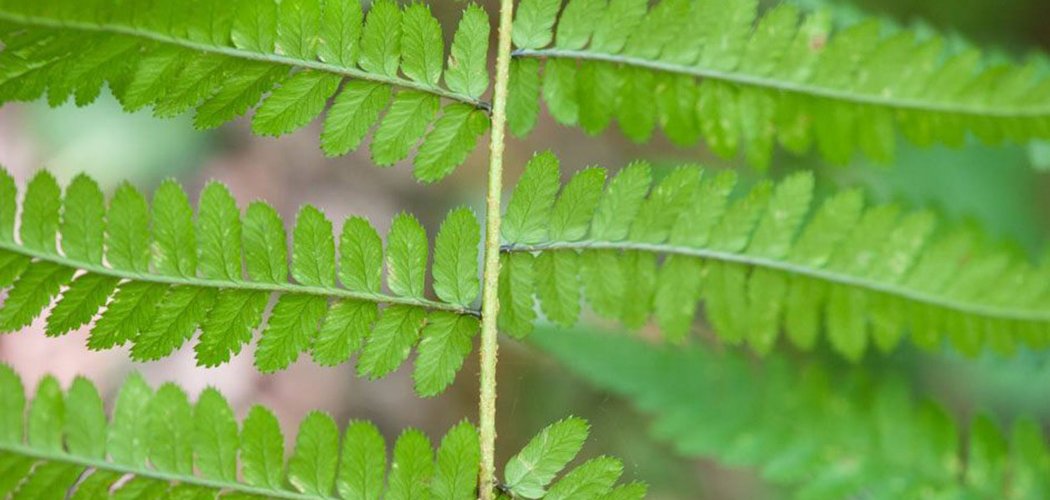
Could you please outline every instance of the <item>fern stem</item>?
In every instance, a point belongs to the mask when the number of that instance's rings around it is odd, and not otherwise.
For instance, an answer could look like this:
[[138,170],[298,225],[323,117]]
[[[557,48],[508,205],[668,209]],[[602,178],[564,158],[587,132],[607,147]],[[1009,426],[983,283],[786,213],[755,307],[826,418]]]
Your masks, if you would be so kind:
[[0,242],[0,250],[20,254],[37,260],[44,261],[96,274],[127,280],[164,284],[226,289],[254,290],[276,293],[296,293],[357,300],[386,304],[408,305],[433,310],[441,310],[465,315],[480,316],[479,311],[451,304],[419,298],[391,296],[386,294],[354,291],[342,288],[312,286],[289,283],[271,283],[247,281],[232,281],[138,273],[114,269],[101,265],[72,259],[59,255],[42,252],[7,242]]
[[27,16],[4,12],[0,12],[0,20],[18,24],[54,29],[69,29],[100,33],[109,33],[135,37],[207,53],[217,54],[239,59],[298,67],[335,74],[355,79],[371,81],[432,94],[451,100],[461,102],[489,112],[491,108],[489,103],[455,92],[442,88],[401,78],[376,74],[357,69],[325,63],[320,61],[300,59],[281,55],[249,51],[226,46],[211,45],[122,25],[112,24],[96,24],[72,21],[66,22],[45,17]]
[[496,397],[496,383],[498,348],[498,336],[497,319],[499,309],[498,286],[500,266],[502,173],[505,142],[506,112],[510,62],[512,55],[512,40],[513,0],[500,0],[496,72],[494,86],[486,212],[486,233],[484,259],[482,303],[482,325],[480,347],[479,429],[481,454],[479,477],[479,500],[492,500],[495,482]]
[[677,255],[764,268],[851,287],[864,289],[959,312],[1006,320],[1023,321],[1050,321],[1050,312],[1020,310],[961,301],[875,280],[840,273],[832,270],[820,269],[789,262],[736,253],[707,249],[635,242],[578,241],[574,242],[555,242],[532,245],[508,245],[501,248],[502,252],[533,252],[559,250],[570,250],[574,251],[591,250],[639,251],[669,255]]
[[846,90],[756,76],[742,73],[651,60],[624,55],[603,53],[584,50],[550,48],[546,49],[518,49],[513,52],[513,57],[526,57],[548,59],[559,58],[605,62],[722,81],[777,91],[803,94],[815,97],[861,104],[894,108],[1002,118],[1039,118],[1050,114],[1050,108],[1034,106],[1005,109],[1000,106],[992,107],[872,94],[857,93]]
[[319,497],[315,495],[308,495],[295,492],[258,487],[236,482],[211,479],[190,475],[175,474],[152,469],[122,465],[102,460],[62,453],[47,452],[22,445],[0,445],[0,453],[8,453],[50,462],[58,462],[125,475],[129,474],[136,477],[195,486],[211,489],[256,495],[265,498],[271,498],[297,500],[315,500],[322,498],[335,500],[336,496]]

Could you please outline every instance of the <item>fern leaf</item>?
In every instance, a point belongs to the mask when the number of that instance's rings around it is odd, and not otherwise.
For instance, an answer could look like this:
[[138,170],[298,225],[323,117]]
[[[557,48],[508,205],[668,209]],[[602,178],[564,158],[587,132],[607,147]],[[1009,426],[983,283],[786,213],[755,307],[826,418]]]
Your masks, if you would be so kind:
[[386,473],[387,452],[385,442],[377,427],[369,421],[351,421],[347,428],[344,436],[339,475],[336,485],[337,490],[342,498],[352,499],[373,500],[380,498]]
[[[478,297],[480,227],[473,212],[464,208],[452,212],[437,235],[432,275],[436,300],[430,300],[426,285],[429,245],[426,232],[416,219],[403,213],[394,220],[384,252],[382,239],[369,222],[356,216],[344,223],[337,252],[332,224],[319,209],[305,205],[296,217],[290,263],[285,226],[275,209],[261,202],[251,203],[243,215],[227,188],[215,182],[205,185],[195,210],[182,188],[172,180],[161,184],[149,205],[144,196],[127,184],[120,185],[107,206],[97,185],[84,175],[74,179],[64,194],[49,173],[34,177],[24,199],[20,236],[7,239],[0,239],[0,286],[9,291],[0,308],[0,328],[9,333],[30,324],[57,297],[57,304],[47,314],[47,335],[59,336],[90,324],[89,349],[106,349],[130,343],[133,360],[153,360],[168,356],[201,333],[193,348],[200,366],[215,366],[229,361],[262,330],[254,362],[267,373],[285,368],[307,351],[318,364],[331,366],[343,363],[364,348],[360,372],[377,378],[392,372],[419,344],[422,362],[415,372],[418,390],[435,396],[449,385],[470,351],[478,313],[470,307]],[[265,307],[276,295],[276,305],[268,316]],[[383,291],[385,265],[389,293]],[[381,305],[398,307],[379,314]]]
[[194,429],[193,434],[193,445],[195,452],[196,465],[203,477],[226,481],[237,481],[237,451],[240,445],[239,427],[229,404],[219,392],[212,388],[202,391],[194,407],[193,414]]
[[38,384],[36,395],[29,407],[26,428],[26,441],[32,446],[47,452],[54,452],[61,451],[63,447],[63,430],[66,413],[62,392],[58,382],[53,376],[45,376]]
[[401,295],[419,297],[423,295],[425,276],[420,270],[425,269],[428,256],[428,244],[425,232],[422,226],[416,218],[408,214],[402,213],[395,218],[390,231],[390,240],[388,244],[386,264],[391,290]]
[[265,99],[253,118],[252,127],[254,133],[266,136],[280,136],[301,128],[315,119],[324,109],[328,100],[339,88],[340,80],[339,76],[308,70],[296,74],[288,79]]
[[145,418],[149,432],[149,461],[159,471],[183,475],[193,474],[193,459],[192,438],[193,426],[191,405],[185,392],[170,382],[159,387],[147,406]]
[[117,395],[116,401],[107,435],[107,450],[114,463],[141,468],[145,464],[149,448],[143,444],[149,440],[150,432],[148,425],[149,420],[145,417],[147,408],[153,396],[153,391],[140,375],[132,374],[124,383]]
[[98,264],[102,262],[102,255],[105,225],[104,220],[105,211],[103,194],[97,184],[87,176],[81,175],[73,179],[68,187],[63,203],[61,228],[63,252],[73,258]]
[[159,272],[167,275],[183,277],[193,277],[196,273],[197,262],[196,235],[193,224],[193,210],[186,194],[174,180],[168,180],[159,187],[152,200],[152,230],[154,238],[154,264]]
[[653,186],[651,167],[643,163],[630,164],[602,188],[604,173],[599,168],[582,171],[557,194],[558,167],[555,159],[531,161],[508,205],[500,283],[502,328],[519,337],[529,332],[536,317],[533,295],[549,321],[571,326],[580,315],[580,291],[593,311],[637,329],[653,318],[670,340],[683,340],[701,302],[705,303],[706,317],[726,343],[747,343],[759,354],[771,351],[781,334],[801,349],[812,349],[822,329],[832,348],[850,360],[859,360],[871,345],[885,352],[897,347],[907,331],[915,344],[933,350],[944,339],[971,356],[986,348],[1009,352],[1023,345],[1040,346],[1050,332],[1050,290],[1046,283],[1047,263],[1035,264],[1019,254],[979,240],[973,231],[940,227],[932,213],[904,214],[894,206],[865,207],[858,191],[840,192],[816,207],[812,174],[803,171],[775,185],[762,182],[747,192],[732,197],[736,178],[730,171],[712,177],[697,167],[679,167]]
[[335,280],[335,245],[332,233],[332,225],[319,210],[311,206],[305,206],[299,211],[293,236],[292,275],[297,281],[306,285],[325,287],[333,287]]
[[94,458],[100,458],[104,456],[106,443],[105,438],[106,418],[101,397],[93,384],[81,377],[77,377],[68,390],[65,401],[67,412],[65,426],[66,442],[69,452],[83,456]]
[[512,32],[514,45],[523,48],[541,48],[547,46],[553,40],[553,29],[555,20],[561,7],[559,0],[531,0],[522,2],[516,10],[517,14],[514,20]]
[[490,32],[488,17],[484,10],[475,4],[470,4],[464,11],[462,18],[455,33],[444,79],[450,90],[477,98],[484,94],[489,84],[487,69],[487,61]]
[[242,252],[242,225],[239,210],[233,197],[222,184],[213,182],[204,187],[200,195],[196,229],[199,236],[199,258],[201,274],[207,278],[232,280],[242,276],[241,256]]
[[415,381],[417,393],[427,396],[438,394],[451,384],[473,347],[472,341],[479,331],[480,325],[476,318],[451,314],[432,313],[422,331],[413,377]]
[[322,148],[327,155],[334,156],[345,154],[357,148],[390,102],[392,94],[388,86],[373,82],[349,81],[337,96],[326,117],[325,125],[321,137]]
[[502,226],[503,238],[512,243],[533,243],[545,239],[547,221],[553,206],[559,183],[557,158],[549,151],[534,156],[528,164],[525,175],[523,175],[507,207],[505,219]]
[[324,4],[323,15],[320,25],[321,39],[317,48],[319,58],[328,63],[351,67],[357,63],[360,52],[360,38],[363,25],[363,13],[361,3],[351,2]]
[[441,28],[436,19],[431,15],[429,6],[421,3],[413,3],[404,10],[402,21],[402,71],[412,80],[433,86],[437,85],[442,75],[442,60],[444,53],[444,40],[441,32]]
[[484,114],[467,106],[454,104],[445,107],[442,116],[438,119],[420,147],[415,163],[416,177],[423,182],[431,182],[442,179],[453,171],[455,167],[463,162],[468,154],[474,150],[478,138],[488,130],[489,122]]
[[480,446],[477,433],[472,425],[468,422],[464,421],[449,430],[442,440],[436,458],[435,474],[430,486],[430,491],[434,498],[439,498],[455,500],[468,500],[474,497],[476,488],[474,485],[476,472],[480,466]]
[[[107,419],[99,393],[91,382],[78,377],[65,392],[54,377],[44,376],[28,406],[20,377],[9,366],[0,365],[0,454],[0,493],[10,498],[53,498],[55,493],[79,499],[112,498],[212,498],[217,496],[241,498],[360,499],[429,497],[455,499],[477,498],[477,472],[480,460],[477,429],[466,420],[448,430],[435,454],[429,436],[416,429],[406,429],[394,443],[393,462],[388,467],[385,441],[373,423],[351,420],[342,436],[336,422],[327,414],[312,411],[300,423],[294,446],[286,462],[282,429],[272,411],[255,405],[239,423],[224,396],[214,389],[205,389],[194,404],[176,385],[166,384],[154,392],[139,375],[131,375],[120,390],[111,420]],[[549,482],[579,450],[586,433],[569,436],[571,449],[530,446],[526,455],[543,463],[545,481]],[[535,442],[558,436],[559,429],[545,431]],[[587,426],[580,419],[572,419],[573,429]],[[571,472],[560,482],[571,481]]]
[[329,366],[336,365],[348,359],[363,346],[378,315],[378,309],[375,304],[367,302],[348,300],[336,302],[328,311],[324,319],[313,349],[313,360],[319,364]]
[[[151,106],[158,117],[173,117],[195,109],[195,126],[212,129],[257,107],[251,129],[259,135],[280,136],[302,128],[326,111],[330,97],[337,96],[324,121],[321,144],[327,155],[342,155],[357,148],[371,129],[380,124],[372,155],[384,166],[405,159],[416,145],[421,147],[416,163],[417,176],[430,183],[442,179],[462,163],[488,125],[488,104],[480,100],[488,87],[487,58],[489,26],[485,12],[475,4],[465,8],[446,63],[443,29],[424,4],[401,6],[390,0],[374,2],[365,14],[361,2],[324,2],[313,0],[219,2],[200,0],[191,9],[174,0],[159,0],[130,9],[120,4],[63,0],[43,7],[27,0],[11,0],[0,3],[0,20],[13,28],[3,32],[5,68],[0,74],[0,102],[32,100],[45,94],[53,107],[74,96],[78,106],[92,103],[106,82],[129,112]],[[437,117],[443,101],[447,101],[443,118]]]
[[250,411],[243,424],[241,457],[243,474],[245,482],[250,485],[262,487],[272,490],[279,490],[282,486],[282,478],[284,474],[284,451],[283,436],[278,421],[271,411],[263,407],[256,405]]
[[535,125],[539,111],[540,80],[539,71],[539,61],[534,59],[512,59],[509,70],[507,107],[508,111],[507,124],[509,129],[517,136],[521,137],[527,135]]
[[566,499],[585,498],[594,499],[603,498],[612,488],[620,477],[623,471],[623,465],[619,460],[609,457],[600,457],[590,460],[572,470],[552,486],[545,499]]
[[414,499],[426,496],[428,484],[432,478],[434,466],[433,451],[429,438],[423,433],[414,429],[408,429],[399,436],[393,450],[393,465],[388,478],[388,497]]
[[536,292],[545,316],[555,323],[570,325],[574,324],[580,313],[580,300],[579,269],[581,260],[575,252],[546,252],[535,258],[536,278]]
[[467,306],[477,298],[480,290],[480,283],[475,271],[479,257],[479,247],[481,240],[481,230],[476,217],[469,209],[461,208],[450,213],[438,233],[435,246],[433,271],[435,294],[444,301]]
[[730,158],[742,150],[751,164],[767,168],[775,143],[798,155],[817,148],[829,161],[845,164],[858,152],[881,162],[892,160],[898,130],[912,143],[961,145],[969,133],[989,143],[1045,138],[1050,117],[1050,84],[1027,64],[988,62],[978,51],[949,51],[939,37],[884,29],[874,20],[834,31],[824,14],[801,15],[797,8],[786,3],[759,14],[756,0],[706,1],[664,0],[651,4],[637,0],[524,0],[516,11],[514,40],[516,61],[512,88],[524,90],[515,108],[512,130],[522,136],[531,129],[537,112],[535,86],[543,60],[543,99],[555,120],[566,125],[577,125],[592,134],[602,131],[616,118],[623,133],[636,142],[648,141],[657,123],[674,143],[687,147],[703,137],[714,152]]
[[319,32],[319,28],[321,17],[321,2],[317,0],[289,0],[291,1],[278,3],[277,30],[276,44],[279,52],[298,59],[313,59],[317,48],[317,40],[314,34]]
[[501,307],[498,319],[499,328],[513,336],[520,338],[531,332],[532,325],[536,318],[533,300],[536,278],[535,273],[534,258],[531,254],[519,252],[501,256],[500,272],[498,290]]
[[319,412],[311,412],[301,423],[294,450],[288,464],[288,481],[297,489],[309,495],[320,497],[328,497],[333,490],[338,460],[339,431],[333,419],[326,414]]
[[119,283],[119,279],[107,276],[89,274],[85,274],[72,281],[60,300],[55,306],[48,318],[46,332],[51,336],[59,336],[88,324],[113,293]]
[[901,378],[869,376],[871,370],[774,355],[759,364],[738,353],[716,351],[702,346],[656,346],[625,336],[610,336],[582,330],[541,328],[530,339],[588,382],[627,399],[654,419],[649,432],[685,456],[713,458],[729,466],[755,468],[767,482],[785,490],[777,496],[805,498],[846,497],[861,494],[901,498],[926,495],[1018,497],[1041,497],[1050,492],[1050,459],[1046,437],[1036,423],[1021,417],[1005,430],[983,414],[967,420],[953,418],[934,402],[920,400]]
[[589,431],[587,423],[580,418],[569,418],[551,425],[543,430],[535,437],[517,454],[508,461],[504,472],[507,488],[516,495],[526,498],[542,498],[546,493],[545,488],[554,478],[579,452],[587,438]]
[[426,314],[418,308],[405,306],[392,306],[387,308],[376,323],[374,330],[365,346],[358,363],[358,373],[375,379],[385,376],[390,373],[406,360],[410,353],[411,348],[418,340]]
[[58,230],[60,215],[61,199],[61,191],[54,177],[48,171],[40,171],[28,183],[23,204],[22,224],[20,228],[20,236],[23,243],[28,247],[42,251],[53,251],[55,247],[55,236]]
[[375,133],[372,149],[372,158],[379,166],[390,166],[406,158],[410,150],[424,135],[428,126],[437,114],[440,104],[438,99],[432,95],[415,91],[404,91],[396,95],[388,112],[381,121]]
[[281,297],[275,306],[259,344],[259,353],[256,357],[256,365],[262,372],[272,372],[285,368],[297,359],[299,353],[309,348],[313,341],[313,337],[324,315],[327,304],[323,297],[301,294],[289,294]]

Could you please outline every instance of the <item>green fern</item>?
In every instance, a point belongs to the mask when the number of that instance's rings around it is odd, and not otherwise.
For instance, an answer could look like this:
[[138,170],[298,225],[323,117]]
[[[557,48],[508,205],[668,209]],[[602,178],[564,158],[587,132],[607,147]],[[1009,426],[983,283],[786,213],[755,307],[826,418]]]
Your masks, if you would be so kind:
[[[261,202],[252,203],[243,216],[225,186],[212,182],[201,191],[196,215],[182,189],[173,181],[164,182],[153,196],[151,207],[140,193],[126,183],[118,188],[106,208],[100,187],[87,176],[76,176],[63,194],[51,174],[41,170],[28,184],[23,201],[19,238],[14,237],[17,190],[11,177],[0,169],[0,288],[11,288],[0,310],[0,332],[14,332],[30,324],[56,297],[61,296],[47,318],[46,333],[57,337],[88,324],[98,315],[87,342],[90,349],[106,349],[130,342],[132,359],[151,360],[169,355],[201,329],[200,339],[194,347],[199,365],[215,366],[226,362],[252,339],[254,329],[263,330],[255,355],[256,366],[265,373],[283,369],[306,350],[321,365],[337,365],[360,351],[358,373],[374,378],[385,376],[402,364],[419,343],[414,376],[418,393],[429,396],[442,392],[452,381],[470,350],[479,325],[472,305],[479,293],[478,269],[480,228],[474,214],[466,207],[452,211],[436,237],[433,268],[435,300],[426,298],[425,285],[429,244],[425,230],[413,216],[401,213],[393,220],[385,249],[376,230],[362,217],[347,218],[339,236],[338,262],[332,224],[318,209],[306,204],[299,212],[293,234],[290,274],[284,225],[274,208]],[[263,317],[270,297],[278,296],[264,327]],[[384,265],[389,292],[382,291]]]
[[[77,378],[65,392],[53,377],[43,377],[27,410],[22,381],[10,367],[0,366],[0,498],[43,499],[218,498],[357,499],[402,499],[433,498],[468,500],[477,497],[478,435],[473,425],[465,421],[451,428],[435,450],[426,434],[412,428],[402,432],[393,448],[392,464],[388,470],[386,443],[375,425],[366,421],[350,421],[341,437],[334,419],[322,412],[311,412],[301,422],[292,454],[285,463],[284,439],[276,416],[263,406],[254,406],[239,424],[227,400],[216,389],[205,389],[194,404],[179,387],[168,383],[153,391],[139,375],[131,375],[120,390],[111,416],[108,420],[97,388],[84,378]],[[579,451],[587,435],[586,422],[573,418],[554,424],[539,435],[507,464],[517,481],[509,490],[526,498],[541,498],[543,490]],[[613,491],[623,466],[616,460],[601,456],[564,475],[544,498],[567,498],[556,493],[594,487],[597,482],[580,477],[578,471],[597,461],[606,467],[598,493],[573,498],[602,498]],[[634,483],[615,488],[626,499],[642,498],[645,488]],[[550,442],[565,442],[561,447],[549,447]]]
[[928,212],[904,213],[893,205],[864,208],[862,194],[854,190],[837,193],[812,211],[813,177],[808,172],[792,175],[779,184],[761,183],[748,192],[732,197],[736,176],[731,171],[713,175],[693,166],[678,167],[651,188],[652,168],[640,161],[625,168],[603,188],[605,171],[594,168],[581,171],[559,192],[560,176],[557,158],[547,152],[532,158],[505,212],[501,325],[517,336],[528,334],[535,319],[534,295],[549,320],[572,326],[580,315],[581,288],[593,311],[637,329],[653,316],[669,340],[682,340],[690,328],[699,300],[706,301],[707,318],[727,343],[747,343],[760,354],[772,350],[782,328],[793,345],[811,350],[823,325],[833,349],[850,359],[859,359],[871,343],[886,352],[894,348],[908,330],[914,344],[936,349],[945,336],[961,351],[974,354],[986,346],[1009,353],[1022,344],[1040,348],[1050,341],[1050,261],[1034,267],[1027,259],[983,242],[973,231],[938,231],[936,218]]
[[902,379],[855,368],[831,368],[816,361],[798,362],[782,356],[772,357],[758,365],[738,354],[693,347],[688,348],[653,346],[626,336],[542,328],[530,339],[594,385],[630,399],[635,405],[656,417],[651,429],[655,436],[672,444],[679,453],[693,457],[714,457],[731,466],[756,468],[767,481],[791,488],[798,498],[973,498],[1038,499],[1050,495],[1050,458],[1046,437],[1035,422],[1020,418],[1006,434],[987,416],[979,415],[968,424],[958,423],[935,403],[915,399]]
[[801,16],[796,7],[783,3],[758,18],[758,0],[663,0],[650,7],[647,0],[567,0],[523,0],[517,12],[514,28],[515,55],[510,125],[517,134],[528,133],[535,121],[540,92],[540,60],[544,60],[541,93],[552,116],[561,124],[578,125],[591,134],[603,131],[614,118],[626,136],[642,143],[658,125],[676,145],[692,145],[702,136],[716,153],[729,157],[744,149],[752,164],[767,167],[775,142],[798,154],[809,150],[814,142],[827,160],[846,164],[858,149],[875,160],[890,161],[898,131],[917,144],[943,143],[960,146],[970,133],[989,143],[1050,137],[1050,80],[1040,77],[1037,63],[1018,65],[989,63],[975,50],[951,54],[941,39],[903,31],[889,34],[874,20],[832,33],[827,15]]
[[[375,379],[397,370],[416,351],[414,387],[424,397],[440,393],[454,380],[481,329],[479,430],[465,421],[451,430],[436,453],[426,435],[409,429],[396,442],[388,475],[386,444],[372,424],[352,422],[342,438],[334,420],[318,412],[305,418],[289,462],[274,415],[258,406],[239,424],[222,395],[207,389],[195,404],[173,384],[154,391],[133,376],[121,392],[109,422],[96,388],[80,378],[64,393],[53,377],[44,378],[27,413],[21,382],[11,369],[0,365],[0,498],[462,498],[635,499],[646,494],[641,484],[617,485],[624,465],[602,456],[561,475],[588,438],[587,423],[572,417],[547,428],[507,462],[501,483],[495,468],[497,324],[516,337],[531,332],[540,311],[555,324],[574,325],[585,301],[594,312],[638,329],[653,318],[671,341],[684,341],[702,300],[707,318],[727,343],[746,343],[763,355],[773,350],[782,332],[794,346],[813,350],[823,329],[834,351],[858,361],[872,344],[889,352],[904,338],[931,350],[947,340],[966,353],[1050,345],[1050,260],[1040,264],[987,242],[975,230],[945,231],[930,212],[905,214],[895,206],[865,207],[859,191],[839,192],[814,209],[814,176],[804,173],[741,191],[732,172],[712,175],[697,167],[679,167],[654,184],[650,166],[634,162],[610,180],[600,167],[581,170],[563,187],[557,158],[545,153],[533,159],[500,217],[505,126],[522,135],[534,127],[542,96],[555,120],[597,134],[615,120],[630,139],[646,141],[658,125],[675,144],[691,145],[703,137],[715,152],[730,157],[742,149],[758,167],[769,165],[776,142],[796,154],[816,148],[831,161],[847,163],[857,149],[876,159],[891,159],[899,132],[916,144],[962,144],[972,134],[989,143],[1050,138],[1050,85],[1038,63],[992,65],[975,52],[951,53],[938,41],[865,23],[831,34],[827,18],[779,5],[758,18],[758,0],[546,0],[501,0],[493,105],[481,101],[488,88],[489,16],[477,5],[466,6],[446,57],[443,28],[423,3],[307,0],[0,0],[0,103],[46,97],[51,105],[92,103],[106,85],[129,112],[149,107],[162,118],[194,111],[198,128],[213,128],[255,109],[251,127],[256,134],[278,137],[325,115],[320,144],[329,156],[352,152],[371,134],[371,159],[385,167],[414,156],[416,178],[431,183],[451,174],[491,126],[485,276],[479,280],[480,224],[466,207],[449,213],[433,241],[412,215],[397,215],[384,242],[369,221],[352,216],[335,237],[332,223],[314,206],[300,209],[289,245],[285,225],[273,207],[256,201],[243,212],[224,186],[210,183],[195,204],[175,182],[164,182],[150,200],[124,184],[108,200],[94,181],[79,175],[64,191],[48,172],[31,178],[21,202],[12,176],[0,170],[0,333],[21,330],[47,310],[46,333],[55,337],[91,324],[87,346],[99,350],[129,343],[133,360],[153,360],[169,355],[201,332],[194,351],[204,367],[225,363],[261,330],[254,362],[263,373],[283,369],[307,352],[321,365],[337,365],[357,355],[357,373]],[[977,419],[961,442],[943,411],[916,405],[905,389],[849,368],[833,385],[821,364],[799,373],[785,358],[772,357],[764,368],[688,349],[652,350],[630,339],[601,343],[568,335],[538,339],[589,376],[663,414],[658,431],[686,453],[721,456],[727,463],[759,466],[773,481],[797,485],[802,497],[1046,496],[1049,460],[1040,431],[1020,424],[1009,445],[989,419]]]
[[[131,5],[105,0],[1,0],[0,5],[0,37],[5,45],[0,57],[0,102],[37,99],[45,94],[54,107],[73,97],[79,106],[93,102],[106,82],[128,111],[152,106],[157,116],[172,117],[196,108],[195,123],[198,128],[213,128],[244,114],[268,94],[253,117],[252,128],[259,135],[278,136],[300,129],[323,112],[332,97],[320,141],[327,155],[341,155],[357,148],[375,124],[379,123],[371,145],[374,162],[385,167],[407,158],[411,149],[422,141],[415,162],[415,177],[427,182],[438,181],[463,162],[488,127],[487,104],[479,100],[488,88],[487,58],[489,26],[486,12],[472,4],[464,12],[445,68],[443,30],[423,3],[401,8],[391,0],[376,1],[365,16],[358,1],[323,3],[319,0],[257,0],[176,2],[171,0],[152,0]],[[438,115],[442,99],[450,101]]]

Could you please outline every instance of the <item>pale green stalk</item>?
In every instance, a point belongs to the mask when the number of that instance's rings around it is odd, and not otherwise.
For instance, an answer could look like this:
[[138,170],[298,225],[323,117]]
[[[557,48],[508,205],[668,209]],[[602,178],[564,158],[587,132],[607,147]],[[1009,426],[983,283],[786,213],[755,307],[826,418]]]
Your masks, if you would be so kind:
[[480,371],[479,426],[481,457],[479,475],[479,499],[492,500],[495,482],[496,396],[496,381],[498,346],[497,318],[499,309],[498,294],[498,283],[499,275],[502,175],[506,120],[506,110],[511,52],[511,33],[513,13],[513,0],[501,0],[500,5],[496,69],[494,87],[486,211],[486,232],[483,275],[482,308],[482,324],[480,346]]

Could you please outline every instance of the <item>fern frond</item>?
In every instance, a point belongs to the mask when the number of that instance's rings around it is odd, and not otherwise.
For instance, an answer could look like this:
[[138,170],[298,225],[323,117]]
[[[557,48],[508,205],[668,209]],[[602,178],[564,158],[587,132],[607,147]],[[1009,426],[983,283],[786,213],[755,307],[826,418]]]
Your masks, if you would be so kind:
[[[418,392],[433,396],[450,384],[470,350],[479,325],[472,304],[479,294],[478,263],[480,227],[474,214],[467,208],[454,210],[439,230],[434,250],[433,277],[436,300],[427,298],[425,288],[429,247],[426,231],[412,215],[400,214],[394,220],[385,246],[371,223],[357,216],[347,219],[338,238],[339,255],[331,223],[320,210],[308,205],[300,209],[293,233],[290,267],[284,224],[272,206],[254,201],[243,215],[226,187],[212,182],[200,192],[196,213],[181,187],[173,181],[163,182],[148,205],[145,197],[126,183],[118,188],[106,208],[99,186],[83,174],[72,181],[63,195],[52,174],[42,170],[29,182],[23,200],[18,240],[14,236],[17,194],[12,177],[0,169],[0,289],[10,289],[0,309],[0,331],[11,332],[27,326],[57,297],[61,296],[47,318],[46,333],[59,336],[95,321],[87,342],[91,349],[105,349],[130,342],[132,359],[151,360],[167,356],[201,330],[195,349],[199,365],[214,366],[228,361],[261,329],[255,365],[267,373],[285,368],[306,351],[321,365],[337,365],[360,351],[358,372],[373,378],[385,376],[404,362],[418,342],[415,378]],[[272,296],[278,297],[267,321],[262,318]],[[384,266],[389,293],[382,290]]]
[[588,460],[567,473],[559,481],[553,482],[555,478],[580,452],[589,434],[589,426],[586,421],[576,417],[571,417],[555,423],[544,429],[506,463],[504,472],[505,480],[504,488],[515,498],[542,499],[639,499],[645,496],[647,488],[642,483],[632,483],[616,487],[616,483],[623,473],[623,464],[617,459],[604,456]]
[[857,149],[876,160],[891,160],[898,130],[914,143],[961,145],[970,133],[990,144],[1050,137],[1050,79],[1040,76],[1037,63],[1022,65],[990,62],[975,49],[953,54],[938,37],[922,37],[906,30],[889,34],[874,20],[834,32],[826,15],[801,16],[797,8],[785,2],[759,17],[757,0],[663,0],[650,7],[646,0],[566,0],[522,0],[514,27],[515,53],[511,125],[516,134],[525,134],[535,121],[540,90],[540,59],[543,63],[542,95],[552,116],[561,124],[578,125],[591,134],[601,132],[615,119],[626,136],[638,142],[647,140],[658,125],[674,143],[687,147],[703,137],[714,152],[731,157],[742,149],[755,166],[767,166],[775,143],[800,154],[816,146],[828,161],[847,163]]
[[[204,390],[194,404],[178,386],[168,383],[154,391],[141,376],[131,375],[120,390],[108,420],[98,391],[92,383],[79,376],[65,392],[54,377],[43,377],[28,407],[21,379],[10,367],[0,364],[0,498],[74,498],[86,500],[117,498],[218,498],[353,499],[366,498],[413,499],[422,497],[461,500],[477,498],[479,458],[478,431],[466,420],[450,429],[436,449],[424,433],[408,428],[397,438],[388,469],[386,444],[376,425],[366,421],[350,420],[341,436],[335,420],[323,412],[311,412],[300,424],[294,448],[286,464],[283,435],[276,416],[267,408],[255,405],[241,423],[222,394],[211,388]],[[523,456],[543,464],[557,463],[541,482],[544,487],[579,452],[579,445],[567,456],[531,444],[510,462],[515,465]],[[617,473],[598,493],[573,498],[604,498],[620,477],[621,463],[604,457],[602,463]],[[568,473],[559,481],[546,498],[566,498],[555,495],[555,489],[578,488],[586,483]],[[586,423],[571,419],[582,431],[567,437],[586,439]],[[533,443],[565,426],[563,421],[542,432]],[[644,486],[629,485],[636,494],[625,498],[643,498]]]
[[714,458],[730,466],[756,468],[768,482],[790,488],[798,498],[1043,498],[1050,494],[1050,456],[1047,438],[1036,422],[1021,418],[1005,433],[991,418],[981,414],[968,423],[957,421],[934,402],[918,400],[903,379],[871,374],[869,369],[836,367],[774,356],[758,364],[736,353],[702,348],[656,346],[622,335],[606,335],[575,330],[543,328],[529,339],[595,386],[624,397],[655,418],[650,430],[654,436],[671,444],[684,456]]
[[380,123],[372,144],[373,159],[384,167],[407,158],[411,149],[421,143],[414,165],[417,178],[429,182],[441,179],[462,163],[488,126],[487,104],[479,100],[488,88],[487,57],[489,25],[486,13],[476,5],[467,6],[454,38],[446,66],[442,28],[423,3],[402,8],[390,0],[374,2],[366,15],[358,1],[197,0],[188,5],[179,0],[159,0],[131,5],[102,1],[60,0],[43,3],[33,0],[0,0],[0,38],[5,46],[0,55],[0,102],[37,99],[45,94],[54,107],[73,97],[79,106],[94,101],[105,82],[129,112],[151,105],[156,116],[172,117],[196,108],[195,124],[200,128],[214,128],[247,112],[262,100],[251,123],[254,133],[273,137],[299,129],[320,115],[334,96],[320,140],[325,153],[336,157],[357,148],[375,124]]
[[859,359],[871,343],[885,352],[894,348],[907,330],[915,344],[936,349],[944,338],[971,355],[988,346],[1007,353],[1022,344],[1040,348],[1050,342],[1050,261],[1034,266],[1028,259],[984,242],[974,231],[939,229],[936,218],[929,212],[904,213],[893,205],[866,208],[860,191],[843,191],[813,209],[813,176],[808,173],[794,174],[778,184],[762,183],[746,193],[731,197],[737,177],[731,172],[713,174],[689,165],[677,168],[653,186],[651,166],[641,161],[631,164],[610,180],[603,193],[604,172],[599,169],[582,170],[558,193],[560,176],[557,159],[548,152],[533,157],[507,205],[504,229],[501,323],[511,334],[527,335],[535,318],[533,296],[549,320],[565,325],[574,325],[579,315],[580,289],[593,310],[637,329],[653,316],[669,340],[681,340],[689,330],[699,301],[706,301],[707,318],[727,343],[747,343],[760,354],[771,350],[783,329],[791,342],[802,349],[812,349],[822,328],[834,349],[851,360]]

